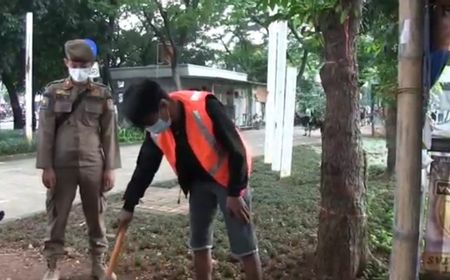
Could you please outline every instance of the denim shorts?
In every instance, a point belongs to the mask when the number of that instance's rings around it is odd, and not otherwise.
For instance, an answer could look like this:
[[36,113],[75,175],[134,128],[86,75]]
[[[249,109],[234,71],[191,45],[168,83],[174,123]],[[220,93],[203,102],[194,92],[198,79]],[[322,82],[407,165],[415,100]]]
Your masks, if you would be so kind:
[[[219,206],[223,215],[231,248],[231,252],[235,257],[240,258],[257,252],[257,242],[253,225],[242,222],[239,218],[231,216],[226,206],[226,202],[228,195],[227,189],[214,182],[195,182],[191,188],[189,198],[190,232],[190,247],[193,252],[213,248],[213,222]],[[251,210],[251,197],[249,186],[244,193],[243,198]]]

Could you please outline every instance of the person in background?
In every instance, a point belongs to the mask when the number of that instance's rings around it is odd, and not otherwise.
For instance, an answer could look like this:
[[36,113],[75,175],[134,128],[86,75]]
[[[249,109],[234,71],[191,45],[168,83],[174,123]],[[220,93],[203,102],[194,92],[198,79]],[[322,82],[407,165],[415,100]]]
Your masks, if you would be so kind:
[[178,176],[179,183],[185,195],[189,195],[190,237],[190,247],[193,252],[195,273],[198,280],[212,279],[212,263],[211,250],[213,246],[213,221],[219,208],[223,214],[233,255],[242,262],[246,279],[253,280],[263,279],[254,228],[251,221],[251,202],[248,182],[251,169],[251,157],[237,129],[226,113],[223,105],[211,93],[202,91],[179,91],[168,94],[157,83],[145,78],[129,87],[125,93],[123,112],[127,119],[136,126],[146,128],[147,134],[138,156],[136,168],[124,195],[124,203],[120,218],[120,226],[127,226],[132,219],[134,209],[152,181],[164,155]]
[[312,129],[311,125],[312,117],[312,112],[310,108],[306,108],[305,113],[305,128],[304,126],[305,131],[304,136],[311,135],[311,131]]
[[95,54],[85,40],[79,39],[68,41],[65,45],[66,54],[65,63],[70,77],[52,82],[47,87],[40,108],[37,155],[36,167],[43,170],[42,179],[44,186],[48,189],[47,194],[46,206],[48,218],[48,236],[44,245],[44,254],[47,260],[47,270],[43,278],[45,280],[54,280],[59,279],[59,271],[57,267],[57,261],[64,253],[65,228],[78,185],[80,188],[80,195],[88,229],[92,267],[92,276],[97,279],[103,279],[105,275],[105,264],[104,255],[107,250],[107,244],[104,217],[106,202],[104,194],[113,188],[115,179],[114,170],[120,167],[120,158],[118,142],[117,127],[113,101],[110,93],[106,86],[92,82],[89,78],[90,69],[95,59]]

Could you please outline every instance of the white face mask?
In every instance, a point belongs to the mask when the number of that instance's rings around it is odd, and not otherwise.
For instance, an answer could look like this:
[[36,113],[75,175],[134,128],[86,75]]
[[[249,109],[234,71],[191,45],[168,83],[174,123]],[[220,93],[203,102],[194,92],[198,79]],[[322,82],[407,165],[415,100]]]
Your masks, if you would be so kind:
[[146,127],[146,130],[151,133],[154,134],[159,134],[164,132],[170,128],[171,124],[171,120],[165,121],[160,118],[159,118],[157,122],[154,125]]
[[85,82],[89,79],[90,71],[91,73],[91,68],[69,68],[69,73],[74,82]]

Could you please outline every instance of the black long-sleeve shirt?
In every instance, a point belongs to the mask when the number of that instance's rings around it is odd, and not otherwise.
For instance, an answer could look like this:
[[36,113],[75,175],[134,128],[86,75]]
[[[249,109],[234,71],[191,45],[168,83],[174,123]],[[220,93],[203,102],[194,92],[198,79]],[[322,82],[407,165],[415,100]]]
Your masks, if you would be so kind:
[[[216,140],[228,153],[229,161],[230,179],[228,187],[229,196],[239,196],[242,189],[246,188],[248,180],[248,171],[245,148],[237,131],[234,124],[228,116],[222,103],[213,96],[208,96],[206,102],[206,110],[213,124],[213,130]],[[141,147],[137,161],[137,166],[124,194],[124,209],[132,211],[144,194],[146,190],[151,183],[162,161],[163,153],[147,133],[144,141]],[[176,142],[176,168],[178,176],[178,181],[185,194],[189,192],[192,182],[197,181],[215,181],[208,172],[203,168],[190,147],[187,139],[185,121],[185,114],[184,107],[180,106],[182,109],[180,122],[172,124],[171,128]]]

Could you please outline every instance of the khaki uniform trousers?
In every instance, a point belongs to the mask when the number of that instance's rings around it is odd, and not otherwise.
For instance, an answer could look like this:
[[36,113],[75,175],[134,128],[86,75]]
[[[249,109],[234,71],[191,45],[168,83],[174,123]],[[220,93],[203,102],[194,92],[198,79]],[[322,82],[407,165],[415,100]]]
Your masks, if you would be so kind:
[[87,226],[90,246],[90,251],[92,255],[101,255],[107,251],[107,245],[106,232],[104,220],[104,213],[106,206],[106,201],[102,192],[103,178],[103,166],[93,166],[91,167],[56,168],[56,188],[47,192],[46,208],[48,217],[48,237],[45,242],[44,247],[44,255],[50,257],[64,254],[65,231],[68,217],[71,210],[78,185]]

